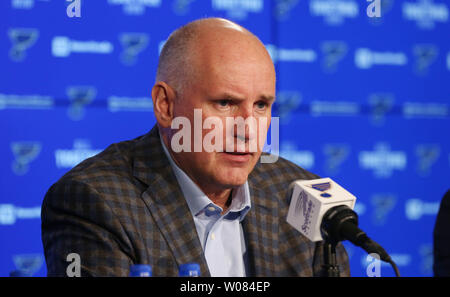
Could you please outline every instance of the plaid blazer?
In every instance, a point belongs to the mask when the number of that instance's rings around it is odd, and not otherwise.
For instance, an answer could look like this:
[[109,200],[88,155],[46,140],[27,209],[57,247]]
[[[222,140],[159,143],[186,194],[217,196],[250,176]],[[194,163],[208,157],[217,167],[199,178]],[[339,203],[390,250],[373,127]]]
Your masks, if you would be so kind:
[[[177,276],[179,265],[190,262],[200,263],[202,276],[210,276],[208,268],[190,211],[160,142],[158,131],[155,126],[149,133],[133,140],[113,144],[99,154],[82,162],[66,174],[50,188],[44,199],[42,207],[42,239],[49,276],[65,276],[68,265],[67,254],[79,253],[81,261],[81,276],[127,276],[131,264],[151,264],[154,276]],[[249,276],[320,276],[323,260],[322,242],[313,243],[289,225],[286,220],[290,200],[288,189],[291,182],[298,179],[313,179],[318,177],[280,157],[274,164],[263,164],[258,162],[248,179],[252,206],[242,223],[249,259]],[[341,243],[336,250],[342,276],[350,276],[348,258]]]

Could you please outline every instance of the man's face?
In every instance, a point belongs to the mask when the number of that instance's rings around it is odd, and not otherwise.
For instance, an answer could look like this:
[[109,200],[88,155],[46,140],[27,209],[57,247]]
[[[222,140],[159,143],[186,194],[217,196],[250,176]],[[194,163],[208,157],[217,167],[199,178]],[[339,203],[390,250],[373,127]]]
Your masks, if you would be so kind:
[[[261,154],[261,147],[257,145],[257,151],[251,150],[250,141],[264,142],[271,119],[271,108],[275,95],[275,72],[272,62],[261,45],[254,42],[240,44],[236,44],[217,50],[214,46],[200,57],[201,67],[196,67],[196,72],[191,82],[180,97],[175,99],[174,108],[174,117],[182,116],[188,118],[191,124],[191,152],[174,153],[174,158],[179,166],[204,190],[226,189],[242,185],[246,181],[249,174],[253,169]],[[221,120],[223,151],[206,152],[202,144],[202,152],[194,152],[194,109],[200,109],[202,114],[202,126],[205,119],[209,117],[215,117]],[[257,126],[247,127],[243,133],[234,126],[227,125],[227,118],[232,120],[238,117],[245,119],[253,116],[256,121]],[[202,140],[215,126],[210,129],[202,129]],[[246,153],[237,153],[237,147],[243,148]],[[235,145],[234,150],[227,146],[230,142]],[[258,135],[263,135],[263,139],[257,139]]]

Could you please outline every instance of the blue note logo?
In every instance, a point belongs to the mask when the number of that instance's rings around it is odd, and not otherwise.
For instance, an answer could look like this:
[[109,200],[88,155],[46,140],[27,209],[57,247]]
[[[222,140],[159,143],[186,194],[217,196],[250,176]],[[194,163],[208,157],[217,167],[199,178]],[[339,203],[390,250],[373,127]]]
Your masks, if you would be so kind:
[[386,114],[390,112],[393,108],[395,99],[393,94],[387,93],[374,93],[370,94],[368,99],[371,111],[371,119],[373,124],[379,126],[384,124]]
[[340,168],[344,162],[348,157],[350,150],[348,145],[344,144],[326,144],[323,150],[326,157],[325,160],[325,170],[331,175],[337,174],[340,170]]
[[338,63],[344,58],[348,50],[347,44],[342,41],[325,41],[321,44],[321,48],[323,55],[322,66],[325,73],[335,73],[338,67]]
[[261,13],[264,8],[264,0],[212,0],[212,9],[216,11],[226,11],[228,18],[239,20],[243,20],[247,18],[249,13]]
[[11,60],[15,62],[19,62],[23,61],[26,57],[26,52],[29,48],[33,46],[38,38],[39,34],[39,30],[32,28],[13,28],[8,31],[9,37],[12,43],[12,47],[9,52],[9,56]]
[[276,0],[275,5],[274,12],[274,16],[278,21],[282,21],[287,20],[290,16],[291,11],[295,8],[299,2],[299,0]]
[[396,204],[397,198],[392,194],[374,194],[371,199],[371,202],[373,206],[373,212],[372,221],[374,225],[381,226],[385,225],[389,214],[394,208]]
[[324,18],[326,24],[332,26],[339,26],[343,24],[346,18],[356,18],[359,14],[359,6],[356,0],[310,0],[310,12],[312,16],[320,16]]
[[11,142],[11,149],[13,153],[15,159],[12,164],[12,168],[13,172],[17,175],[22,175],[26,174],[29,170],[29,166],[32,161],[35,160],[40,153],[42,148],[41,142],[23,141],[18,142]]
[[427,75],[432,64],[435,62],[438,55],[438,50],[437,46],[430,44],[423,44],[419,45],[415,45],[413,48],[413,52],[415,59],[414,68],[414,72],[419,75],[423,76]]
[[400,171],[406,170],[407,162],[407,157],[405,151],[392,151],[389,144],[385,143],[377,143],[373,151],[361,151],[358,156],[359,164],[361,169],[373,170],[375,177],[380,178],[390,178],[395,170]]
[[324,183],[312,184],[308,186],[310,187],[321,192],[323,192],[319,195],[324,198],[331,198],[332,196],[331,194],[324,192],[326,191],[330,189],[331,189],[331,184],[330,182],[326,182]]
[[300,92],[294,91],[280,91],[277,95],[277,99],[274,104],[273,109],[274,107],[274,114],[280,117],[283,122],[289,121],[291,115],[300,105],[302,100],[302,96]]
[[444,3],[434,3],[433,0],[417,0],[414,2],[410,2],[410,1],[402,3],[402,12],[404,19],[416,22],[417,26],[421,29],[429,30],[430,29],[434,29],[436,23],[444,23],[448,22],[449,16],[449,11],[447,5]]
[[148,34],[142,33],[122,33],[119,38],[122,45],[124,49],[120,56],[122,64],[129,66],[136,64],[138,55],[147,48],[149,42],[149,38]]
[[418,160],[416,169],[419,176],[425,177],[430,175],[432,166],[436,163],[440,155],[441,150],[439,145],[433,144],[421,144],[416,146],[416,151],[415,149],[416,155]]
[[94,99],[96,95],[97,91],[95,87],[89,86],[69,86],[66,91],[70,101],[70,105],[67,112],[70,119],[74,121],[78,121],[84,118],[85,112],[85,106],[91,103]]
[[33,275],[35,273],[40,270],[44,262],[44,258],[43,255],[39,254],[21,254],[17,255],[13,255],[13,261],[15,266],[17,270],[26,271],[29,275]]

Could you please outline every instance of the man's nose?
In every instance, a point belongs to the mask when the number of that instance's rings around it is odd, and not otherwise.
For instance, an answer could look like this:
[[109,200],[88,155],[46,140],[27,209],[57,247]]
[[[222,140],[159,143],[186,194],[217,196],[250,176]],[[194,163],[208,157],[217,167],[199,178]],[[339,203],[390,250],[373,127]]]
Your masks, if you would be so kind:
[[[235,127],[235,134],[234,134],[239,140],[243,141],[247,141],[251,140],[255,138],[257,134],[257,120],[254,116],[253,111],[254,113],[253,106],[251,105],[246,105],[241,108],[239,114],[235,117],[242,117],[245,123],[245,130],[243,131],[236,126]],[[241,133],[244,132],[244,134]]]

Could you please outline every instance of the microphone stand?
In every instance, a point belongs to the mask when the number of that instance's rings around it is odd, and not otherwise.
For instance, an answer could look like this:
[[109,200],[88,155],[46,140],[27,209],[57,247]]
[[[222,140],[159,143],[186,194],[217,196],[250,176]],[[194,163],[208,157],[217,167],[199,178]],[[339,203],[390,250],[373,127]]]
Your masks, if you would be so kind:
[[328,238],[325,241],[323,248],[324,259],[323,270],[323,277],[340,277],[340,272],[338,264],[337,266],[336,248],[337,242]]

